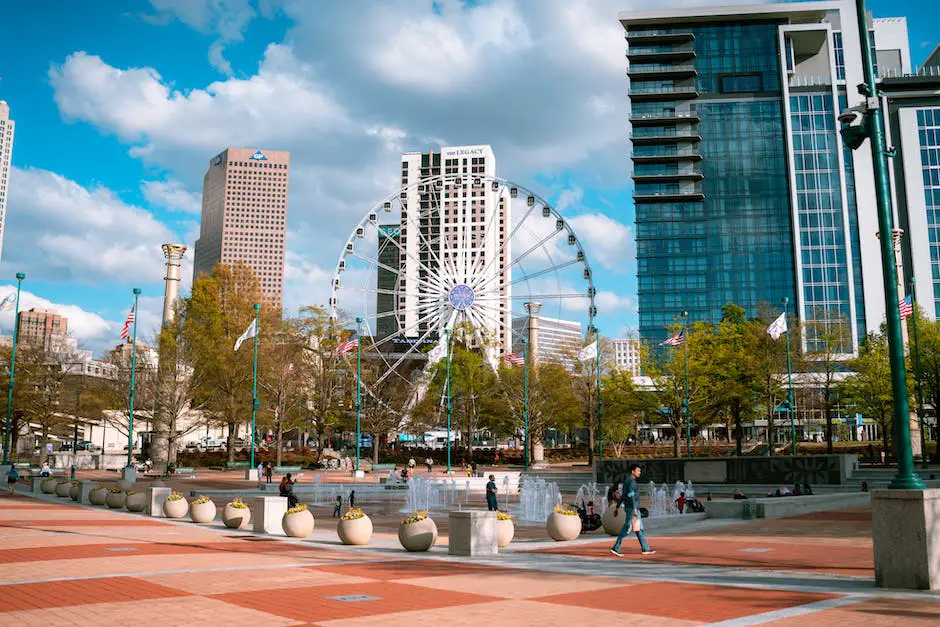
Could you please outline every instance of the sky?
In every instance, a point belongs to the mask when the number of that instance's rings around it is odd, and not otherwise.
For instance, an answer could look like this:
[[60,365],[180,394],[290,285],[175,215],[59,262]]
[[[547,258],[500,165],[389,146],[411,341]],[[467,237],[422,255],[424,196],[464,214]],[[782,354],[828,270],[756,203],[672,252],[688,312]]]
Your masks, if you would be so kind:
[[[15,272],[26,272],[21,307],[53,307],[69,317],[70,331],[83,347],[99,352],[116,344],[136,286],[141,288],[140,333],[146,338],[159,326],[163,292],[162,243],[179,242],[190,247],[183,269],[184,294],[191,280],[192,245],[198,236],[202,178],[212,157],[228,146],[291,151],[284,313],[295,313],[301,305],[326,303],[334,266],[351,228],[378,202],[396,190],[400,153],[446,145],[491,144],[500,175],[536,191],[571,219],[594,269],[601,332],[615,337],[628,333],[637,325],[634,220],[628,155],[624,42],[617,12],[648,6],[643,0],[107,0],[43,3],[8,0],[0,11],[0,40],[17,53],[0,64],[0,99],[8,101],[16,130],[0,279],[0,299],[13,289]],[[914,64],[919,64],[937,43],[940,4],[915,0],[869,0],[875,17],[907,16]],[[657,6],[725,4],[729,1],[662,0]],[[2,312],[0,330],[10,332],[13,313]]]

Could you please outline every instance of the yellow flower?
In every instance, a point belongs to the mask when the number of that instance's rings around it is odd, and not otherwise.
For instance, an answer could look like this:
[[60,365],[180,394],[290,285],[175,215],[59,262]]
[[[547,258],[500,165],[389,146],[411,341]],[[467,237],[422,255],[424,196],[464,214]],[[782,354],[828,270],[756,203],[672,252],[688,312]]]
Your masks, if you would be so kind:
[[122,488],[118,487],[114,487],[110,488],[109,492],[116,494],[123,493],[124,491]]
[[248,505],[243,502],[242,498],[236,497],[228,504],[234,508],[241,509],[248,508]]
[[354,520],[359,519],[365,517],[364,511],[360,508],[351,508],[342,516],[342,520]]
[[497,515],[498,520],[503,521],[508,520],[512,520],[511,516],[508,514],[498,510]]
[[181,500],[184,498],[182,494],[178,492],[174,491],[173,491],[169,497],[166,499],[169,501],[174,501]]
[[212,501],[211,500],[208,496],[204,495],[201,495],[197,498],[190,502],[195,505],[208,503]]
[[569,506],[565,504],[556,505],[553,511],[559,514],[571,516],[577,516],[579,515],[577,511]]
[[410,524],[422,521],[427,518],[427,513],[426,509],[421,511],[417,511],[410,517],[406,518],[401,521],[402,524]]
[[286,511],[286,514],[294,514],[309,510],[308,509],[307,505],[303,504],[298,504],[291,508]]

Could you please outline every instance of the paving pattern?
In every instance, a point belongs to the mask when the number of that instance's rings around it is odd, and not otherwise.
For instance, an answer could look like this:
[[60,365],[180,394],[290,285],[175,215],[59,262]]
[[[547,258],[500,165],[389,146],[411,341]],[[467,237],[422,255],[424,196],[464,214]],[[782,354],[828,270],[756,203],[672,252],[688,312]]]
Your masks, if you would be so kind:
[[188,625],[237,624],[390,627],[439,624],[451,627],[496,623],[501,627],[560,623],[618,625],[876,625],[940,625],[940,594],[875,590],[868,509],[857,508],[787,519],[731,524],[708,521],[671,532],[650,533],[657,555],[640,556],[635,540],[628,540],[623,559],[608,553],[612,540],[598,533],[571,543],[550,543],[540,526],[527,527],[511,550],[489,558],[450,558],[446,552],[446,534],[430,554],[407,554],[399,548],[393,533],[397,517],[377,518],[375,539],[369,547],[341,547],[330,524],[320,525],[311,540],[300,541],[224,529],[220,524],[198,525],[79,505],[63,498],[3,495],[0,506],[0,625]]

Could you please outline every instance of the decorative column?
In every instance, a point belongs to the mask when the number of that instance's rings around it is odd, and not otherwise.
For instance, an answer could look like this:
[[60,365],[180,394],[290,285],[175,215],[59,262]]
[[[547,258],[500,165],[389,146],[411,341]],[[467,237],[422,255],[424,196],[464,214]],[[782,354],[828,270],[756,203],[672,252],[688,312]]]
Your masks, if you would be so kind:
[[[523,304],[528,314],[528,348],[527,357],[528,361],[527,365],[536,376],[539,357],[539,314],[542,304],[539,302],[528,302]],[[537,465],[544,464],[544,443],[541,438],[537,433],[534,437],[530,435],[530,439],[532,447],[532,459],[533,465]]]
[[[154,421],[154,437],[151,448],[152,460],[155,468],[163,469],[171,462],[175,462],[176,451],[170,451],[170,426],[174,419],[169,414],[170,409],[166,400],[171,391],[167,387],[166,372],[175,372],[173,365],[166,363],[163,359],[175,359],[175,355],[170,358],[161,343],[162,338],[158,338],[159,354],[157,392]],[[162,247],[166,264],[165,275],[165,292],[161,330],[174,322],[180,294],[181,261],[188,247],[181,244],[165,243]]]
[[162,325],[165,326],[174,320],[177,306],[180,295],[180,289],[181,261],[187,249],[186,245],[168,243],[161,245],[166,262],[165,291],[162,320]]

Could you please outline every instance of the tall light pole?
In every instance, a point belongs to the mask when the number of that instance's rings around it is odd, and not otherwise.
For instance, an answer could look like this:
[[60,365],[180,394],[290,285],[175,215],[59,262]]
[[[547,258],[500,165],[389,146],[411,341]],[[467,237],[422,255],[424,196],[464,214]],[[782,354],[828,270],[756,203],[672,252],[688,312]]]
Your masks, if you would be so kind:
[[910,419],[905,360],[899,306],[896,258],[892,235],[893,225],[887,157],[889,152],[885,144],[881,103],[878,95],[867,23],[865,0],[855,0],[865,83],[859,86],[859,91],[866,98],[863,102],[842,112],[838,117],[845,143],[853,150],[858,149],[867,137],[870,142],[874,170],[885,301],[886,307],[886,322],[893,400],[894,442],[897,471],[889,487],[893,489],[924,489],[923,483],[915,473],[911,448]]
[[603,454],[604,436],[601,409],[601,379],[600,368],[601,370],[600,352],[601,348],[599,330],[594,326],[594,333],[596,345],[596,355],[595,360],[596,364],[596,418],[598,426],[599,446],[599,461],[603,461]]
[[[357,385],[356,408],[357,412],[356,431],[356,459],[355,470],[357,474],[360,469],[361,449],[361,326],[363,321],[362,317],[356,317],[357,329]],[[372,446],[376,446],[375,441]]]
[[[787,352],[788,397],[787,404],[787,409],[790,420],[791,436],[791,453],[794,458],[797,454],[797,446],[795,430],[795,414],[792,378],[791,353],[789,335],[788,308],[788,297],[783,297],[782,302],[784,309],[785,333],[785,340]],[[773,442],[769,442],[769,446],[773,447]]]
[[691,420],[689,404],[689,382],[688,359],[688,343],[689,339],[688,328],[688,319],[689,315],[687,311],[683,311],[681,315],[684,324],[683,333],[683,348],[685,387],[684,393],[683,410],[686,426],[686,437],[687,443],[686,456],[691,458]]
[[257,393],[258,348],[260,331],[259,324],[259,316],[261,307],[260,303],[254,303],[255,317],[255,331],[253,339],[253,369],[252,392],[251,428],[250,443],[250,459],[249,468],[255,468],[255,448],[256,414],[260,404]]
[[131,468],[133,464],[134,434],[133,434],[135,386],[136,364],[136,345],[138,321],[138,303],[141,292],[139,288],[133,288],[134,300],[134,307],[133,305],[134,317],[132,346],[131,365],[131,371],[129,397],[129,414],[128,445],[127,468]]
[[451,471],[451,430],[452,414],[451,391],[451,377],[450,373],[451,369],[451,329],[445,329],[446,342],[447,346],[446,365],[446,393],[447,429],[447,474],[450,475]]
[[528,473],[529,467],[529,423],[528,400],[528,338],[522,338],[523,354],[523,411],[524,433],[524,471]]
[[18,321],[19,305],[22,281],[26,278],[25,273],[16,273],[17,284],[17,288],[14,312],[13,327],[11,361],[10,359],[9,382],[6,413],[4,442],[3,453],[3,464],[9,463],[9,451],[12,444],[11,423],[11,414],[13,399],[13,392],[15,385],[15,358],[17,345],[18,329]]
[[927,470],[928,466],[925,425],[925,417],[923,405],[923,398],[922,383],[920,375],[919,352],[917,325],[916,296],[916,288],[915,279],[913,276],[910,281],[910,289],[912,304],[914,310],[911,317],[912,324],[913,353],[918,410],[918,417],[920,432],[921,446],[922,468]]

